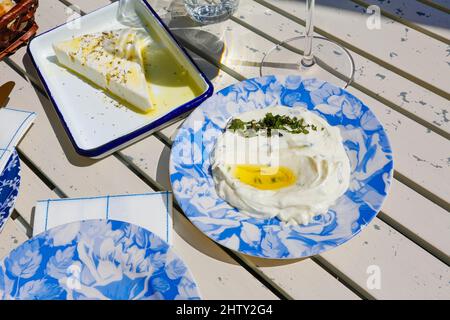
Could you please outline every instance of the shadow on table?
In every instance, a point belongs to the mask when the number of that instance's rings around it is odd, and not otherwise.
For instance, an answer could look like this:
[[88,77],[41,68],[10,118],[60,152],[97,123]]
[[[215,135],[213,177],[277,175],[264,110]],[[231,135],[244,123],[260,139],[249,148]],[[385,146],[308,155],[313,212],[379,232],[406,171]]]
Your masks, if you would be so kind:
[[[221,246],[216,244],[192,224],[182,213],[178,213],[174,209],[174,227],[177,234],[190,245],[202,253],[214,259],[231,264],[237,265],[240,263],[233,259],[223,250]],[[158,164],[156,181],[167,190],[171,190],[169,174],[169,169],[170,149],[166,146],[161,155]],[[299,259],[281,260],[257,258],[245,255],[245,259],[250,261],[258,267],[273,267],[291,264],[304,260],[305,259]]]
[[[374,1],[366,1],[366,3],[370,2],[370,4],[380,7],[380,9],[410,22],[415,23],[438,27],[445,29],[450,29],[450,20],[444,11],[446,9],[440,10],[429,5],[414,1],[399,1],[393,2],[393,5],[389,5],[390,0],[385,3],[385,0],[376,0]],[[359,5],[350,3],[347,1],[325,0],[316,1],[316,10],[321,10],[321,7],[327,7],[336,9],[336,14],[340,14],[337,10],[345,10],[353,12],[354,10],[366,12],[366,8]],[[297,2],[300,0],[277,0],[280,2]],[[300,15],[301,19],[305,17],[303,11]],[[303,4],[300,7],[304,6],[305,0],[302,0]],[[404,9],[408,6],[407,10]]]

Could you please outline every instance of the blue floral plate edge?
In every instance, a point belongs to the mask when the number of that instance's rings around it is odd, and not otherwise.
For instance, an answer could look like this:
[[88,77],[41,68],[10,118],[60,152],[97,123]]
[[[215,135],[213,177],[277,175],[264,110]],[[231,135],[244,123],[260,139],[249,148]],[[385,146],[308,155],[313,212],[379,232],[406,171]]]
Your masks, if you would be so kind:
[[[6,165],[4,170],[0,174],[0,182],[10,179],[9,188],[10,190],[5,197],[0,198],[0,233],[1,233],[13,211],[19,192],[21,180],[21,167],[20,160],[18,155],[17,150],[14,150],[9,159]],[[16,160],[17,164],[15,165]]]

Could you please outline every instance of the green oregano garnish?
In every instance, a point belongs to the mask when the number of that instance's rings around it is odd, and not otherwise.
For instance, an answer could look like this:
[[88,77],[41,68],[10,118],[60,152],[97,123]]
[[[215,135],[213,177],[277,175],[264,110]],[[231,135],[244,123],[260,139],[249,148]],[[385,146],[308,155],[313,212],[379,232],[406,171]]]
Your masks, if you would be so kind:
[[282,130],[294,134],[308,134],[310,130],[314,131],[318,130],[317,126],[312,124],[306,124],[303,118],[292,117],[285,115],[274,115],[271,113],[267,113],[264,118],[258,121],[254,120],[248,121],[246,122],[242,120],[237,118],[232,120],[227,128],[234,131],[240,130],[241,131],[255,130],[254,131],[258,132],[262,130],[266,131],[268,136],[270,136],[272,130]]

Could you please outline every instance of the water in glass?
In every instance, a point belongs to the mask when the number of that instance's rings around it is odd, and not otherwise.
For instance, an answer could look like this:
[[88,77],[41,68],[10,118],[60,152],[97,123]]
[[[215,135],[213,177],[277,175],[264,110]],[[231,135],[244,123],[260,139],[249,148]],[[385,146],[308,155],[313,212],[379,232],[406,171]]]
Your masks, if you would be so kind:
[[185,6],[188,13],[192,19],[200,23],[205,24],[214,23],[219,22],[225,20],[231,16],[237,9],[240,0],[185,0]]

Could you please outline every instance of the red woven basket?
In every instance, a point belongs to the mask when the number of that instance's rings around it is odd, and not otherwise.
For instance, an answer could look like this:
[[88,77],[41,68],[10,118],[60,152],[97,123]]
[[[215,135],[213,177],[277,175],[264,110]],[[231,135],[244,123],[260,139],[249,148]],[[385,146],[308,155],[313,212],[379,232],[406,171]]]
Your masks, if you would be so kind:
[[27,44],[30,39],[36,34],[38,27],[35,21],[35,13],[38,6],[38,0],[16,0],[16,5],[7,13],[0,17],[0,60],[14,52],[23,45]]

